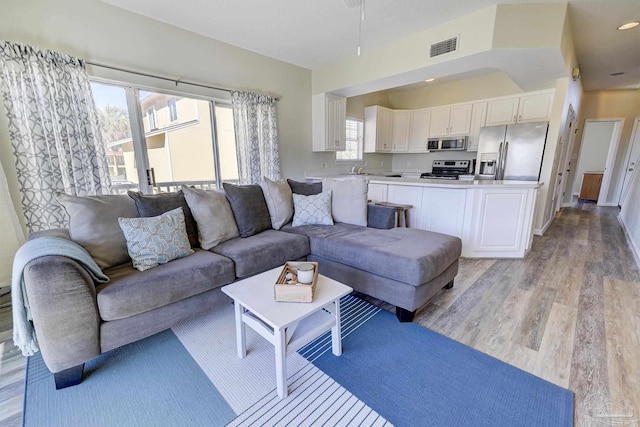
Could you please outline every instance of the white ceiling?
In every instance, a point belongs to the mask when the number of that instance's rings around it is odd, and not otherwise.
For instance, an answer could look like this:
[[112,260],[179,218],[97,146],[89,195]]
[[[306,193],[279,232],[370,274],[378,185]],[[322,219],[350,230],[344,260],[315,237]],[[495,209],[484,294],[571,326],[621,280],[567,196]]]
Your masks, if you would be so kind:
[[[108,3],[157,20],[218,40],[309,69],[332,63],[356,54],[358,39],[359,7],[348,7],[360,0],[224,0],[102,0]],[[584,88],[588,90],[640,88],[640,27],[624,32],[616,31],[617,26],[630,20],[640,20],[640,0],[569,0],[569,11]],[[542,3],[556,0],[366,0],[366,19],[362,26],[362,50],[371,49],[483,8],[495,3]],[[623,70],[625,75],[614,77],[609,74]]]

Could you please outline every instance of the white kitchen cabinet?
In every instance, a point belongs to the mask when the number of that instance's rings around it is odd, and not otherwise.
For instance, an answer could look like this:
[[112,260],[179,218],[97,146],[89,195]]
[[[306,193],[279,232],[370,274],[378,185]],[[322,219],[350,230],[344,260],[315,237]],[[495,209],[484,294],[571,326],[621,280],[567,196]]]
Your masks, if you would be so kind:
[[392,151],[393,129],[393,110],[379,106],[371,106],[365,108],[364,141],[364,153],[371,153],[378,152],[387,153]]
[[368,199],[372,202],[387,202],[387,184],[381,184],[369,183],[368,188]]
[[409,110],[393,110],[393,121],[392,130],[393,134],[392,141],[392,152],[408,152],[411,111]]
[[412,110],[410,116],[409,135],[408,140],[409,138],[408,152],[415,153],[428,152],[427,142],[429,135],[429,129],[431,113],[431,109],[420,109],[416,110]]
[[468,140],[467,151],[478,151],[480,129],[485,126],[487,110],[487,102],[481,102],[479,103],[474,103],[472,109],[472,113],[471,128]]
[[421,211],[422,215],[420,228],[429,231],[462,237],[465,217],[466,189],[456,189],[434,188],[425,187],[423,190]]
[[553,100],[554,91],[546,91],[546,92],[527,94],[529,95],[523,95],[520,99],[518,111],[518,117],[517,119],[518,123],[545,121],[549,119]]
[[461,104],[436,108],[431,109],[431,117],[429,131],[429,137],[465,136],[469,134],[471,126],[471,122],[472,104]]
[[312,96],[312,151],[316,152],[329,151],[341,151],[346,149],[346,98],[340,97],[334,95],[322,93]]
[[387,194],[387,201],[391,203],[410,205],[413,207],[409,209],[409,222],[408,226],[412,228],[420,228],[420,224],[423,222],[421,217],[422,199],[422,187],[418,186],[394,185],[388,185]]
[[525,257],[528,251],[532,231],[537,189],[500,189],[482,189],[474,190],[473,211],[474,215],[470,223],[468,243],[472,246],[467,250],[477,257]]
[[489,100],[486,122],[487,126],[543,121],[548,120],[551,112],[554,90],[534,92],[514,97],[508,97]]

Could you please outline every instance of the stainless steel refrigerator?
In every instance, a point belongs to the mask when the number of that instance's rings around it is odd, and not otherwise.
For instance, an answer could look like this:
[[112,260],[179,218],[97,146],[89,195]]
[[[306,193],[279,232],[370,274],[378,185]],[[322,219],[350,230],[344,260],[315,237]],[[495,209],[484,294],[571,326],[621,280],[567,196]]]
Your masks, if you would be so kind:
[[483,127],[480,131],[478,153],[478,161],[479,165],[477,173],[480,174],[482,159],[494,159],[496,164],[493,178],[479,175],[476,177],[483,179],[535,181],[539,180],[548,127],[548,122],[535,122],[519,124]]

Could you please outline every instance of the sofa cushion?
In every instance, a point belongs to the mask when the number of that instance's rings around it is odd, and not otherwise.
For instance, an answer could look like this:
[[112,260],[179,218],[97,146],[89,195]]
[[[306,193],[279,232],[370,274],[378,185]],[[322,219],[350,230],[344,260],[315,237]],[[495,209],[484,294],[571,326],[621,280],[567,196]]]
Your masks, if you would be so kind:
[[337,222],[352,224],[367,227],[368,185],[369,179],[361,177],[353,177],[348,179],[341,179],[323,178],[322,183],[323,191],[332,191],[331,204],[331,209],[333,220]]
[[259,185],[242,185],[240,186],[227,183],[223,183],[224,189],[234,215],[240,235],[240,237],[249,237],[271,228],[271,219],[262,189]]
[[209,191],[183,186],[182,188],[186,200],[198,225],[198,236],[201,247],[207,250],[227,240],[238,236],[239,232],[230,206],[223,191]]
[[324,226],[312,225],[299,227],[285,226],[282,230],[310,237],[311,253],[318,256],[384,277],[416,286],[432,280],[443,272],[461,256],[461,240],[456,237],[438,233],[406,228],[397,228],[382,230],[339,223],[332,226]]
[[133,199],[126,195],[102,195],[81,197],[68,195],[63,193],[57,193],[56,198],[66,211],[69,217],[69,232],[72,240],[84,247],[102,270],[130,261],[124,235],[118,223],[118,217],[138,217],[139,215]]
[[261,185],[271,219],[271,224],[273,229],[278,230],[284,225],[290,222],[293,216],[293,201],[291,188],[285,180],[273,181],[264,176]]
[[233,282],[235,278],[233,262],[227,258],[210,252],[197,249],[194,254],[178,259],[143,272],[137,270],[129,263],[108,269],[105,273],[110,279],[109,283],[97,286],[97,302],[101,318],[106,321],[121,319],[151,310]]
[[321,193],[323,189],[321,182],[311,183],[299,182],[291,179],[287,179],[288,184],[290,185],[291,189],[294,194],[299,194],[308,196],[309,195],[315,195]]
[[236,275],[240,278],[250,276],[283,265],[287,261],[297,260],[309,255],[309,239],[304,236],[273,230],[268,230],[247,238],[236,238],[223,243],[211,249],[216,253],[232,259],[235,264]]
[[186,231],[184,213],[180,206],[174,209],[157,216],[140,218],[119,218],[119,224],[125,236],[129,255],[135,268],[141,272],[157,266],[193,253]]
[[160,215],[176,208],[181,207],[184,213],[186,230],[191,247],[199,247],[197,224],[187,203],[182,190],[176,192],[147,195],[139,192],[128,191],[128,195],[134,200],[140,217],[152,217]]
[[292,224],[293,227],[316,224],[325,225],[333,225],[333,221],[331,211],[331,190],[314,195],[306,196],[298,194],[293,194],[294,208],[294,214]]

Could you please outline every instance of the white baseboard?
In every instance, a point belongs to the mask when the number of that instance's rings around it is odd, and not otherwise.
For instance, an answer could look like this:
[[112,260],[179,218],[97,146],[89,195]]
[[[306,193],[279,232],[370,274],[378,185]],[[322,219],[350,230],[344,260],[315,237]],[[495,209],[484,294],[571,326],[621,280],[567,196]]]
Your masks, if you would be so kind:
[[606,203],[598,204],[598,206],[613,207],[617,207],[618,205],[619,204],[615,202],[613,203]]
[[555,218],[555,216],[552,216],[549,220],[541,229],[539,228],[534,228],[534,235],[543,236],[545,232],[546,232],[553,222],[553,221]]
[[573,207],[574,205],[574,203],[562,203],[561,207]]
[[636,246],[634,242],[630,237],[627,230],[623,220],[622,219],[620,215],[618,215],[617,218],[624,232],[627,241],[635,260],[637,266],[640,268],[640,248]]

